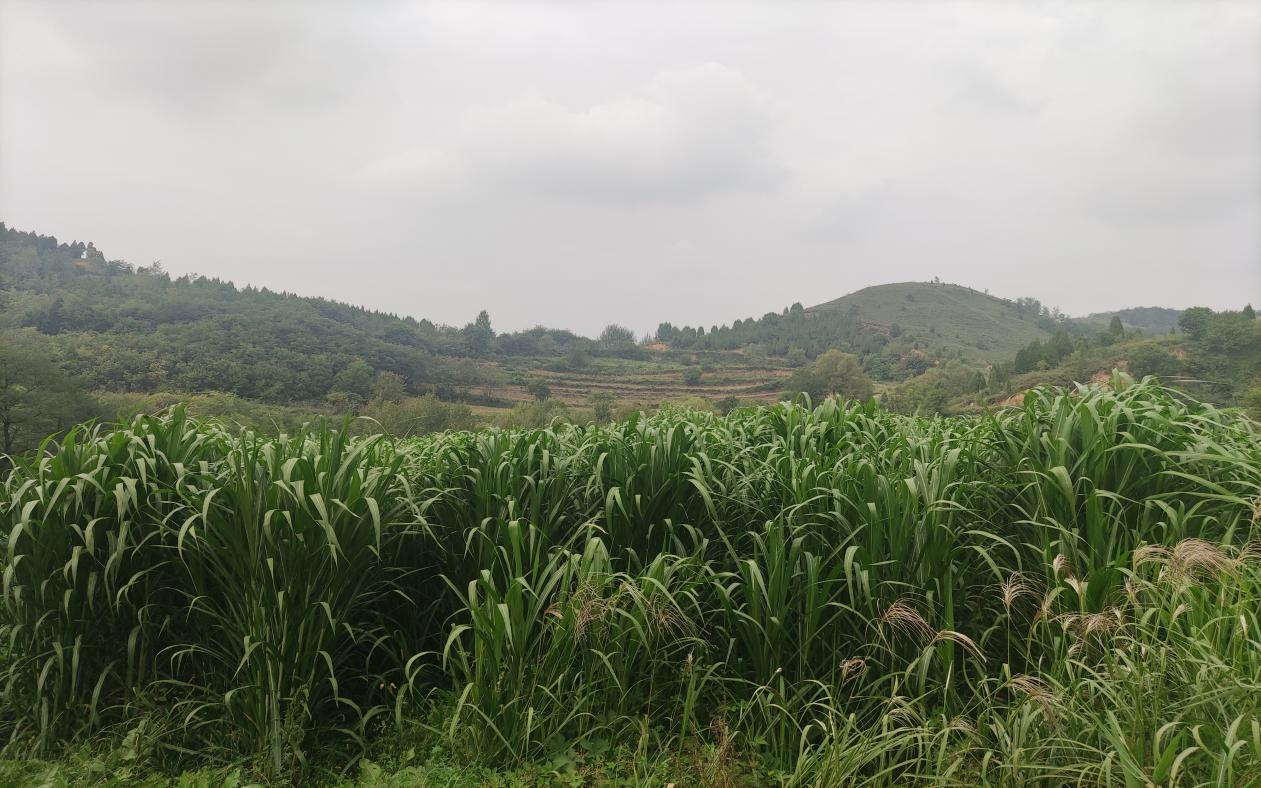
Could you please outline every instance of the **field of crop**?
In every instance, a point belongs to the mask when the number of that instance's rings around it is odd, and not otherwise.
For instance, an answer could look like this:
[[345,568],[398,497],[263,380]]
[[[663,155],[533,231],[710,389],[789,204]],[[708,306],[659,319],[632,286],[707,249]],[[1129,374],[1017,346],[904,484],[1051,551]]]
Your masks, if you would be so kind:
[[0,518],[4,531],[0,718],[4,784],[152,780],[207,785],[236,781],[415,785],[1255,785],[1261,782],[1261,561],[1261,441],[1254,423],[1156,386],[1115,380],[1110,386],[1031,392],[1020,407],[977,418],[913,418],[829,401],[811,411],[788,403],[718,415],[669,409],[608,426],[446,433],[415,440],[353,439],[326,427],[273,438],[172,414],[74,433],[46,457],[17,467],[0,486]]

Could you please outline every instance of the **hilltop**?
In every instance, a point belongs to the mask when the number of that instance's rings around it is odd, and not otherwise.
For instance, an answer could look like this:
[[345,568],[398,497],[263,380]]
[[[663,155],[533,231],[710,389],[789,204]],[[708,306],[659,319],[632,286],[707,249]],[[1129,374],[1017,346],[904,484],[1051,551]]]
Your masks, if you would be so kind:
[[959,354],[964,360],[979,363],[993,363],[1009,359],[1022,347],[1035,340],[1049,338],[1051,332],[1039,309],[1025,306],[1031,299],[1007,300],[967,287],[953,284],[922,282],[903,282],[869,287],[806,309],[808,315],[848,314],[856,318],[865,329],[917,342],[931,355],[943,357]]

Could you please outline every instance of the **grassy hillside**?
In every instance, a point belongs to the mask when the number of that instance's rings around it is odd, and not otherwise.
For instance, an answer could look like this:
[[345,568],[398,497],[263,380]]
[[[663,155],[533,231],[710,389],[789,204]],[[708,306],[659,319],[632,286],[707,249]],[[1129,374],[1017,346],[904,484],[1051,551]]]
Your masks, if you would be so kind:
[[1019,348],[1034,340],[1048,338],[1051,333],[1038,324],[1038,316],[1023,309],[1015,302],[995,297],[971,288],[950,284],[910,282],[881,285],[867,288],[805,310],[811,315],[851,314],[870,330],[903,335],[917,342],[933,353],[942,357],[959,353],[964,360],[977,363],[1003,361],[1011,358]]

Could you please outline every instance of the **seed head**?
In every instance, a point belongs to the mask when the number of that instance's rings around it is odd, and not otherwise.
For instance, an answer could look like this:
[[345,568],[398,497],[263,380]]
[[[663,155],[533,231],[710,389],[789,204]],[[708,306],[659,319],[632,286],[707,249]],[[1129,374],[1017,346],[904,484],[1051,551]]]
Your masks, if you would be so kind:
[[915,640],[922,643],[932,640],[936,634],[923,616],[904,598],[899,598],[892,603],[880,617],[879,622],[881,626],[889,626]]

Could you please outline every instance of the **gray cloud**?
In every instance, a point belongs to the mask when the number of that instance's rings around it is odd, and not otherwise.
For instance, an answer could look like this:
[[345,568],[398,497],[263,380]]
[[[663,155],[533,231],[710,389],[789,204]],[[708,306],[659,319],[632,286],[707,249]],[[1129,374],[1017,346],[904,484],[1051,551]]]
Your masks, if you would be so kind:
[[771,102],[737,71],[711,62],[697,66],[658,72],[640,91],[607,99],[586,107],[570,108],[533,89],[496,106],[471,108],[442,140],[406,149],[368,166],[367,174],[374,180],[411,183],[447,189],[460,188],[460,180],[470,178],[491,189],[509,189],[524,195],[626,202],[693,199],[731,190],[772,188],[787,176],[786,168],[774,161],[766,139],[777,118]]
[[15,226],[94,241],[109,254],[142,263],[158,257],[174,272],[196,271],[461,324],[486,307],[500,329],[547,323],[593,333],[610,320],[647,330],[661,320],[712,325],[802,302],[820,302],[869,284],[937,276],[1009,296],[1033,295],[1077,314],[1133,303],[1227,307],[1261,296],[1261,9],[1254,4],[725,4],[405,4],[189,2],[30,3],[0,0],[0,218]]

